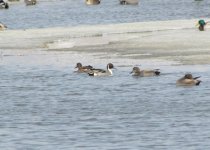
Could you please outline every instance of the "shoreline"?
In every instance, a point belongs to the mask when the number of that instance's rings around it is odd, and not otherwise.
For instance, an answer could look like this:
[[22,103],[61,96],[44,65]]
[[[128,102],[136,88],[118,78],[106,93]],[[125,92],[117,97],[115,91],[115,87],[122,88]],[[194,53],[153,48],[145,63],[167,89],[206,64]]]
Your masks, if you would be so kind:
[[110,57],[116,58],[143,59],[147,60],[150,59],[159,59],[178,62],[184,65],[205,64],[210,64],[210,46],[209,42],[210,36],[210,25],[207,25],[206,31],[200,32],[195,26],[197,20],[193,19],[194,20],[184,20],[164,21],[129,23],[104,25],[84,26],[57,28],[30,29],[26,30],[6,30],[0,33],[0,43],[2,51],[11,50],[28,50],[33,51],[39,49],[46,51],[68,51],[90,53],[105,53],[99,57],[103,58]]

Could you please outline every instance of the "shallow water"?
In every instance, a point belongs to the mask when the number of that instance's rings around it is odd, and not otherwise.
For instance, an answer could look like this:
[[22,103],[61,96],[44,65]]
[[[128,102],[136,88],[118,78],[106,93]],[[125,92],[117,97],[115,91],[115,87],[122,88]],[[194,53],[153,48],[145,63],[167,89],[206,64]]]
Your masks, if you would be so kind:
[[[0,66],[0,89],[1,93],[0,98],[0,114],[1,118],[0,125],[0,148],[6,150],[21,149],[40,149],[44,150],[55,149],[83,149],[87,150],[100,149],[108,150],[153,149],[209,149],[210,131],[209,127],[210,105],[209,101],[210,77],[210,70],[208,65],[187,66],[173,65],[160,61],[156,62],[124,59],[106,59],[102,60],[89,56],[70,52],[64,54],[52,52],[48,52],[48,55],[40,54],[31,54],[20,56],[2,56]],[[105,62],[114,62],[116,69],[112,77],[90,77],[85,74],[74,73],[74,65],[79,60],[86,62],[92,62],[93,66],[105,68]],[[140,64],[144,68],[157,68],[161,69],[162,74],[158,77],[139,78],[133,77],[129,74],[133,66]],[[201,76],[202,82],[200,86],[190,87],[177,87],[175,84],[176,80],[187,72],[191,72],[196,76]],[[34,61],[27,61],[33,58]]]
[[91,24],[106,24],[121,23],[134,22],[151,21],[170,20],[200,18],[205,18],[209,17],[209,9],[210,1],[206,0],[201,1],[187,0],[146,0],[140,0],[139,5],[135,6],[120,6],[118,0],[103,0],[101,4],[96,6],[87,6],[84,2],[84,0],[40,0],[37,5],[33,6],[27,6],[23,3],[19,3],[11,4],[9,10],[0,10],[0,21],[4,23],[11,29],[21,29],[50,27],[61,26],[65,27],[68,26],[73,26]]

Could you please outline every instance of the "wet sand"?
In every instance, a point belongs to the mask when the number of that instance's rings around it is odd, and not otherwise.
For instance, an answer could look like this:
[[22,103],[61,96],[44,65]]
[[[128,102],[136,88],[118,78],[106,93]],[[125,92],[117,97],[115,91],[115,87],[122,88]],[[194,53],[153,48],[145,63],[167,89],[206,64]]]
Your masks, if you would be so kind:
[[203,32],[198,31],[196,24],[197,20],[175,20],[173,21],[147,22],[137,23],[131,23],[107,25],[85,26],[74,27],[56,28],[31,29],[27,30],[6,30],[0,33],[0,39],[1,51],[6,52],[13,53],[14,50],[19,51],[18,54],[21,55],[21,52],[30,51],[30,52],[39,50],[48,51],[57,51],[55,52],[64,51],[69,51],[91,53],[99,53],[98,57],[103,58],[126,58],[146,60],[157,59],[177,62],[181,64],[186,64],[190,65],[197,64],[210,64],[210,25],[207,26],[205,31]]

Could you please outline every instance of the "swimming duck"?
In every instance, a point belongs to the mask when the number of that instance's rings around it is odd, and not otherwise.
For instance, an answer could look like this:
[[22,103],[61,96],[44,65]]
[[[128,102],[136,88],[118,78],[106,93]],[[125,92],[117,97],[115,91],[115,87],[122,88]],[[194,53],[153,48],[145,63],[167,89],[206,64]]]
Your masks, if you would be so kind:
[[21,0],[7,0],[10,2],[14,2],[19,1]]
[[138,67],[134,67],[131,73],[133,76],[147,77],[160,75],[160,73],[159,69],[149,70],[140,70],[140,68]]
[[86,0],[86,4],[91,5],[95,5],[100,4],[100,0]]
[[185,74],[185,76],[177,80],[176,84],[179,85],[188,86],[199,85],[201,81],[202,80],[198,80],[196,79],[200,78],[200,76],[198,77],[193,77],[192,74]]
[[1,23],[0,24],[0,31],[4,30],[8,27],[7,26]]
[[107,66],[107,70],[99,69],[90,69],[89,73],[88,71],[89,76],[112,76],[112,74],[113,74],[111,69],[115,68],[114,67],[114,66],[112,63],[108,63]]
[[0,0],[0,9],[8,9],[9,8],[9,4],[8,3],[3,1],[4,0]]
[[127,5],[128,4],[133,5],[137,5],[139,2],[139,0],[119,0],[121,5]]
[[82,64],[81,63],[77,63],[75,68],[78,68],[77,72],[81,73],[85,73],[86,71],[86,73],[90,71],[90,69],[93,69],[93,67],[89,65],[87,66],[82,66]]
[[23,1],[27,4],[25,5],[34,5],[38,2],[35,0],[25,0]]

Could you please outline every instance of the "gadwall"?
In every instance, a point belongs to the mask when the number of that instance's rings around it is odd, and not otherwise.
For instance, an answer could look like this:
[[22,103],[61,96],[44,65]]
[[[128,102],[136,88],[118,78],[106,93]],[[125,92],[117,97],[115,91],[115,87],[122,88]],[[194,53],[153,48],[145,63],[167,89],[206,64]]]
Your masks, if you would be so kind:
[[139,0],[119,0],[121,5],[128,5],[126,4],[131,5],[137,5],[139,2]]
[[192,74],[185,74],[184,77],[181,78],[177,80],[176,84],[178,85],[187,86],[199,85],[201,81],[202,80],[196,80],[201,77],[200,76],[198,77],[193,77]]
[[0,9],[8,9],[9,8],[9,4],[8,3],[3,1],[4,0],[0,0]]
[[86,0],[86,4],[91,5],[95,5],[100,4],[100,0]]
[[90,69],[93,69],[93,67],[89,65],[87,66],[82,66],[82,64],[81,63],[77,63],[75,68],[78,68],[77,72],[82,73],[86,73],[90,71]]
[[147,77],[156,76],[160,75],[160,73],[159,69],[149,70],[140,70],[140,68],[138,67],[134,67],[131,73],[133,76]]
[[25,4],[28,5],[34,5],[38,2],[35,0],[24,0]]
[[107,66],[107,70],[99,69],[90,69],[89,73],[88,71],[89,76],[112,76],[113,74],[112,70],[110,70],[114,68],[114,65],[112,63],[108,63]]
[[21,0],[7,0],[10,2],[19,2]]

